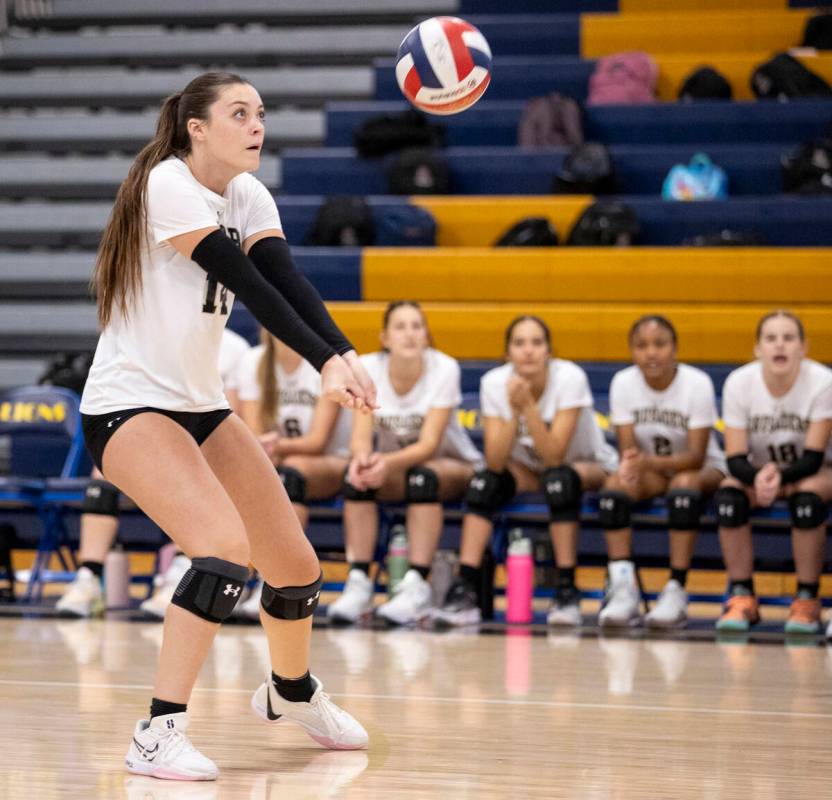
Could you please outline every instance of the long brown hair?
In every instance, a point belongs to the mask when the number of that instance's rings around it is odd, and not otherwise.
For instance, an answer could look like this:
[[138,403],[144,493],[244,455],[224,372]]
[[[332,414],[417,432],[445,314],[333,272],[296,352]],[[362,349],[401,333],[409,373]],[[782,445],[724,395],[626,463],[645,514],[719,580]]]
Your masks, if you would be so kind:
[[249,82],[236,74],[221,72],[209,72],[195,78],[183,90],[166,98],[161,109],[154,137],[138,154],[118,192],[110,218],[101,239],[90,289],[97,295],[99,324],[104,327],[110,322],[114,302],[126,318],[131,300],[142,287],[141,250],[145,245],[146,215],[145,195],[149,173],[158,164],[172,155],[181,157],[191,152],[191,143],[187,128],[189,119],[207,120],[210,107],[216,100],[221,88],[230,85]]
[[257,382],[260,388],[260,399],[258,405],[258,417],[263,433],[276,429],[277,425],[279,406],[279,389],[277,381],[277,372],[275,363],[276,349],[274,338],[263,328],[260,337],[264,351],[259,361],[257,371]]

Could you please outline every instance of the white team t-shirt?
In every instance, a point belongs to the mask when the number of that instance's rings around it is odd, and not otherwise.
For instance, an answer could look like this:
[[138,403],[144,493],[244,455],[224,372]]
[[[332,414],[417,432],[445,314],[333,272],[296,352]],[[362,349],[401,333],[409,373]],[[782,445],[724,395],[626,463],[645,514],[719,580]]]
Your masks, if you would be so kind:
[[679,364],[671,384],[662,391],[653,390],[647,383],[641,370],[634,365],[617,372],[612,379],[609,392],[611,422],[615,425],[633,425],[637,446],[645,453],[656,455],[673,455],[686,451],[688,430],[706,428],[711,429],[704,466],[716,468],[727,474],[725,459],[713,429],[718,419],[715,392],[711,378],[703,371],[685,364]]
[[[418,442],[422,426],[429,411],[435,408],[457,409],[462,399],[460,366],[454,358],[429,347],[423,354],[423,369],[420,378],[410,391],[403,395],[396,394],[389,377],[389,354],[385,352],[370,353],[359,357],[376,386],[378,409],[374,412],[375,448],[377,452],[392,452]],[[452,413],[435,457],[445,457],[466,461],[479,468],[483,462],[481,455],[458,420],[456,414]]]
[[239,389],[239,374],[242,360],[251,348],[244,338],[226,327],[222,334],[219,353],[219,371],[225,392]]
[[[814,360],[803,358],[795,384],[781,397],[773,397],[765,384],[761,361],[750,362],[730,373],[723,388],[723,417],[726,427],[747,430],[749,445],[749,461],[758,468],[771,461],[783,466],[802,456],[806,431],[811,422],[832,418],[832,370]],[[826,449],[825,463],[832,463],[832,443]]]
[[[278,395],[277,423],[279,435],[289,438],[307,435],[311,429],[315,407],[321,394],[321,376],[308,361],[302,360],[294,371],[287,373],[279,363],[274,364]],[[243,360],[239,372],[239,397],[241,401],[260,401],[261,390],[257,375],[266,349],[262,344],[250,349]],[[349,412],[339,409],[339,413],[325,450],[326,454],[348,457],[351,431],[351,418]]]
[[[570,361],[556,358],[549,360],[545,389],[537,404],[542,420],[549,426],[559,410],[581,408],[576,427],[566,453],[564,463],[571,464],[581,461],[597,462],[606,472],[613,472],[617,468],[618,460],[616,452],[605,440],[595,418],[593,399],[586,373],[576,364]],[[480,410],[483,417],[496,417],[510,422],[514,416],[508,397],[507,385],[514,371],[512,364],[505,364],[484,374],[480,384]],[[528,431],[525,419],[521,416],[519,421],[518,434],[509,457],[538,473],[545,468],[535,448],[533,440]]]
[[82,398],[81,411],[86,414],[102,414],[125,409],[147,406],[168,410],[203,412],[227,407],[218,364],[220,342],[234,298],[226,288],[209,279],[205,271],[193,261],[179,254],[167,240],[181,234],[218,225],[239,246],[248,237],[262,230],[282,228],[273,197],[258,179],[245,172],[231,181],[220,196],[198,182],[182,160],[171,157],[150,170],[146,198],[147,219],[146,242],[141,262],[142,284],[126,319],[114,305],[110,322],[102,332]]

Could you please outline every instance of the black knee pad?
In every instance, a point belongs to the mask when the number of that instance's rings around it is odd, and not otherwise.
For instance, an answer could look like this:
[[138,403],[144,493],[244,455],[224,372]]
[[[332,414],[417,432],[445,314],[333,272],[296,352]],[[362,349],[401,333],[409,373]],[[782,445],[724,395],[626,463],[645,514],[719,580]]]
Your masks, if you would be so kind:
[[666,498],[668,513],[668,527],[673,530],[690,531],[699,529],[703,506],[703,497],[700,491],[684,489],[673,489],[667,493]]
[[307,484],[305,476],[299,471],[293,467],[281,465],[277,467],[277,472],[281,479],[289,499],[293,503],[305,503],[306,499],[306,488]]
[[244,566],[213,557],[193,558],[190,568],[185,574],[174,592],[172,603],[208,621],[216,623],[222,622],[231,614],[239,599],[249,575],[249,569]]
[[416,504],[435,503],[439,501],[439,480],[437,475],[432,469],[422,466],[414,466],[407,471],[405,482],[405,502]]
[[346,475],[345,475],[342,486],[342,493],[345,500],[354,501],[374,501],[377,490],[375,489],[359,490],[350,484]]
[[119,490],[109,482],[93,478],[87,486],[81,511],[85,514],[90,514],[119,517]]
[[795,492],[789,499],[789,509],[791,517],[792,526],[798,529],[811,529],[823,525],[828,517],[828,505],[814,492]]
[[580,475],[571,467],[567,465],[549,468],[544,471],[541,481],[542,488],[549,508],[551,522],[577,521],[580,515],[582,494],[582,485]]
[[318,579],[307,586],[295,587],[273,587],[264,582],[261,598],[261,606],[266,613],[275,618],[285,620],[296,620],[312,616],[318,605],[320,592],[323,581],[322,572]]
[[599,493],[598,503],[599,511],[599,523],[604,530],[616,530],[631,527],[631,513],[632,503],[628,495],[622,492],[609,490],[605,490]]
[[736,528],[744,525],[750,521],[750,502],[744,491],[734,487],[720,488],[714,495],[714,503],[718,526],[726,528]]
[[491,521],[497,509],[516,495],[516,482],[513,476],[508,470],[498,473],[488,470],[480,470],[474,474],[470,482],[466,497],[467,511]]

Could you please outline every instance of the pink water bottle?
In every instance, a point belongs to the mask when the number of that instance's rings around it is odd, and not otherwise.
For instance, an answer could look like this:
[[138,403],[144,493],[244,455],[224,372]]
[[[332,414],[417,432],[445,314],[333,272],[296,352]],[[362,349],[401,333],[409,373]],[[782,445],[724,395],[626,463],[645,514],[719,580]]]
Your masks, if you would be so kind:
[[509,535],[509,542],[506,563],[507,582],[506,591],[506,622],[524,624],[532,621],[532,601],[534,582],[534,562],[532,554],[532,543],[530,539],[524,536],[522,529],[513,529]]

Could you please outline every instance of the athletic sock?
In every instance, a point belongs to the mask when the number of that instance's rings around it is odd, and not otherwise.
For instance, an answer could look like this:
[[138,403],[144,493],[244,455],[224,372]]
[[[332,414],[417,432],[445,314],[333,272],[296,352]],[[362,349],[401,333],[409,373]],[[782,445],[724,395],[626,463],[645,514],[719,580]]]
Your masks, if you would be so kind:
[[425,580],[427,580],[431,570],[431,565],[423,566],[414,564],[410,564],[409,568],[415,570]]
[[753,596],[754,594],[753,578],[742,580],[731,580],[729,587],[729,595],[742,595]]
[[462,563],[459,568],[459,578],[476,591],[481,582],[481,568],[477,567],[473,567]]
[[355,569],[363,572],[369,576],[370,562],[351,562],[349,566],[351,570]]
[[286,679],[279,676],[273,672],[271,677],[273,685],[278,693],[282,698],[291,702],[310,702],[314,692],[314,688],[309,670],[304,675],[296,679]]
[[683,588],[686,586],[686,582],[688,573],[688,568],[683,569],[671,568],[670,579],[678,582]]
[[153,697],[150,708],[150,717],[151,721],[154,717],[185,712],[187,709],[187,704],[174,703]]
[[80,565],[80,567],[84,567],[90,570],[93,574],[99,578],[103,577],[103,570],[104,566],[102,562],[98,561],[90,560],[84,560]]
[[573,565],[572,567],[556,567],[556,575],[555,584],[557,589],[564,589],[573,588],[575,585],[575,573],[576,569]]
[[798,582],[797,585],[797,592],[796,597],[800,599],[813,599],[817,598],[819,590],[819,582],[810,583]]

